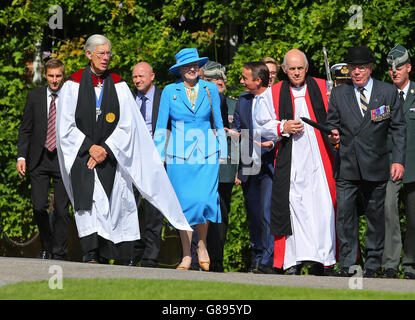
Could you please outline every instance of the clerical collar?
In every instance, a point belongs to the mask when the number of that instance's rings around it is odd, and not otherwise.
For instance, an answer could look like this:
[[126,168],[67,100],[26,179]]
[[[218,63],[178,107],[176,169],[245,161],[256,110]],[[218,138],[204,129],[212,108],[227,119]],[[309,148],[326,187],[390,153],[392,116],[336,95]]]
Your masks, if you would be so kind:
[[99,74],[95,73],[92,69],[91,66],[90,68],[92,75],[98,78],[102,77],[104,75],[105,71],[103,73]]
[[99,75],[92,71],[92,67],[91,69],[91,73],[94,86],[95,87],[101,88],[103,84],[104,80],[106,77],[107,71],[105,71],[101,74]]
[[294,89],[297,88],[299,89],[305,86],[306,85],[306,81],[304,81],[302,85],[297,87],[298,86],[296,86],[290,81],[289,80],[290,86],[290,87]]

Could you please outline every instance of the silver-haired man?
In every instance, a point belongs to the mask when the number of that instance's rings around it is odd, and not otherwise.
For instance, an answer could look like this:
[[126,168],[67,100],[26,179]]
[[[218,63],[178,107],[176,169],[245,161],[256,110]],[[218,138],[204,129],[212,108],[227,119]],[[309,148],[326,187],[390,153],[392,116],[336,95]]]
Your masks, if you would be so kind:
[[75,211],[75,217],[85,261],[91,263],[104,262],[110,259],[126,259],[130,257],[133,243],[140,238],[138,218],[133,189],[133,184],[146,199],[159,209],[176,228],[190,230],[177,198],[168,178],[160,158],[129,88],[122,78],[108,69],[112,53],[110,40],[101,35],[93,35],[87,39],[85,46],[85,54],[89,60],[89,66],[71,75],[62,88],[57,117],[57,141],[58,153],[63,180]]

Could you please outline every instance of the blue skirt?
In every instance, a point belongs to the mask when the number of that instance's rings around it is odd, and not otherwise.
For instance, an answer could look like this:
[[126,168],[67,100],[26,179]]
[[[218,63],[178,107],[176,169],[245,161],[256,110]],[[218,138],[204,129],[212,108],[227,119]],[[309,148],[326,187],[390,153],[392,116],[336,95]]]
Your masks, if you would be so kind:
[[220,199],[218,192],[219,170],[219,160],[217,159],[216,163],[204,163],[206,164],[190,163],[184,159],[181,163],[171,163],[167,162],[167,172],[182,208],[185,216],[188,222],[191,226],[204,223],[208,220],[215,223],[221,223]]

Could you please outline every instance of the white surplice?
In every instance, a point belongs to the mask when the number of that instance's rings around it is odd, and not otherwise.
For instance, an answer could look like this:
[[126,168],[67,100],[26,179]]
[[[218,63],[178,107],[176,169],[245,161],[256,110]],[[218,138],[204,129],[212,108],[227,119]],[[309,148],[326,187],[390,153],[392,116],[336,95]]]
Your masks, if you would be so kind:
[[[192,230],[185,217],[157,150],[142,118],[130,90],[125,82],[115,83],[120,109],[120,116],[117,126],[105,142],[111,150],[117,161],[117,165],[111,197],[108,199],[95,171],[95,181],[92,210],[75,212],[75,216],[79,237],[84,237],[96,232],[102,237],[115,243],[140,239],[140,235],[137,210],[133,189],[134,184],[140,193],[164,215],[175,228],[183,230]],[[76,127],[75,115],[79,89],[79,83],[67,80],[61,90],[59,104],[57,111],[57,149],[62,177],[70,199],[73,205],[73,197],[70,172],[78,151],[84,141],[85,135]]]

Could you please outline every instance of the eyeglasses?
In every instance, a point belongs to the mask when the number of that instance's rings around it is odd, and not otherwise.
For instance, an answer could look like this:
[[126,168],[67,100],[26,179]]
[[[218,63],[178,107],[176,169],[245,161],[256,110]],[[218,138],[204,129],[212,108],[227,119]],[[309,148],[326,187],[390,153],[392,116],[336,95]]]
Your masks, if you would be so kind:
[[110,51],[102,51],[98,52],[95,52],[95,55],[99,58],[101,59],[102,58],[106,55],[109,57],[113,56],[112,55],[112,52]]

